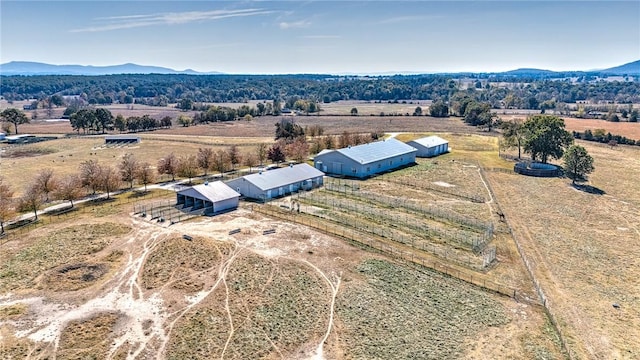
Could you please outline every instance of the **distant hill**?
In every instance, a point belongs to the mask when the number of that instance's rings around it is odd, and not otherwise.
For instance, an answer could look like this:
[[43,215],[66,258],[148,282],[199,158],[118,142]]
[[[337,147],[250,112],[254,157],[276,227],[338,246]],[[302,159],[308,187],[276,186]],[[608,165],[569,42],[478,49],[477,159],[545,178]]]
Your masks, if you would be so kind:
[[209,72],[207,73],[199,72],[189,69],[182,71],[161,67],[140,65],[131,63],[109,66],[60,65],[56,65],[36,62],[30,62],[14,61],[0,65],[0,75],[99,75],[122,74],[185,74],[202,75],[222,74],[217,72]]
[[500,73],[500,74],[504,75],[525,76],[545,76],[557,74],[556,73],[555,71],[539,69],[531,68],[521,68],[519,69],[513,70]]
[[632,62],[619,66],[601,70],[598,72],[617,75],[640,75],[640,60]]

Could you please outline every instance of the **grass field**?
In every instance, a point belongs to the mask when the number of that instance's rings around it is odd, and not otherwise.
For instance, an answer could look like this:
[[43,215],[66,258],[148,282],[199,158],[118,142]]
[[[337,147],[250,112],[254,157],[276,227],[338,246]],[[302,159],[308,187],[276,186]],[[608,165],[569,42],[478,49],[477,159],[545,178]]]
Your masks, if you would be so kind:
[[[120,194],[111,206],[73,212],[62,221],[47,223],[0,243],[0,358],[53,358],[247,358],[256,356],[267,358],[474,358],[565,359],[558,335],[535,298],[533,286],[505,223],[500,222],[495,212],[502,211],[534,269],[562,335],[575,358],[635,359],[640,352],[640,294],[637,287],[640,191],[636,177],[640,170],[640,149],[625,146],[613,147],[580,141],[594,157],[596,169],[588,183],[604,192],[603,196],[575,190],[567,179],[538,179],[479,168],[510,170],[514,164],[498,157],[498,138],[466,126],[457,118],[350,116],[298,116],[295,121],[304,126],[321,124],[327,133],[379,131],[396,134],[403,141],[435,133],[449,140],[451,153],[432,159],[419,159],[416,166],[358,183],[361,191],[435,205],[454,213],[497,225],[491,245],[497,248],[497,262],[481,275],[524,292],[531,301],[518,302],[433,271],[410,268],[392,259],[306,227],[251,212],[251,204],[242,203],[240,210],[212,218],[197,218],[169,226],[132,215],[131,193]],[[0,159],[1,174],[20,190],[26,175],[49,165],[59,174],[74,172],[81,161],[92,158],[114,165],[126,151],[155,163],[164,153],[194,154],[198,147],[226,148],[232,143],[251,150],[256,142],[271,142],[276,118],[266,117],[250,121],[172,129],[143,134],[143,143],[129,148],[102,148],[102,138],[61,139],[28,146],[37,156]],[[415,215],[400,207],[388,210],[387,218],[412,219]],[[435,228],[452,224],[426,219],[425,223]],[[182,234],[191,234],[193,241],[183,240]],[[139,199],[148,204],[156,199]],[[276,233],[263,235],[268,228]],[[45,125],[62,128],[63,124]]]

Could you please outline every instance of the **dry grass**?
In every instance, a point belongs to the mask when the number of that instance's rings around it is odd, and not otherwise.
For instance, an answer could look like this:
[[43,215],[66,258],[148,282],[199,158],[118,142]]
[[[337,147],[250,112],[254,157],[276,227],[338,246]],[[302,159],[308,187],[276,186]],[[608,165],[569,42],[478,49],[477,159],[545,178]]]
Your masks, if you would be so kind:
[[28,309],[26,305],[22,304],[15,304],[13,305],[0,306],[0,319],[3,320],[15,318],[24,315]]
[[0,291],[5,292],[20,289],[33,288],[36,284],[36,277],[49,270],[56,267],[83,261],[85,256],[96,253],[106,247],[115,237],[124,235],[131,229],[123,225],[108,222],[97,224],[77,225],[71,226],[55,231],[33,234],[26,247],[16,252],[10,250],[0,253]]
[[[597,195],[579,191],[570,186],[568,179],[544,179],[493,173],[489,175],[504,211],[524,246],[527,254],[535,264],[536,272],[572,349],[581,358],[636,358],[640,352],[640,291],[636,285],[640,263],[640,248],[637,243],[640,238],[640,187],[635,176],[640,170],[640,149],[621,147],[613,150],[597,144],[583,143],[595,160],[596,171],[590,176],[591,184],[604,191],[606,195]],[[613,302],[621,305],[620,311],[612,308]]]
[[619,135],[636,140],[640,140],[640,123],[620,122],[611,122],[603,120],[586,119],[564,118],[567,131],[576,131],[583,132],[588,129],[592,130],[599,129],[604,129],[606,133],[607,131],[614,135]]
[[329,103],[320,103],[321,115],[342,115],[344,116],[351,115],[351,109],[355,107],[358,111],[358,116],[368,116],[372,115],[379,116],[381,112],[387,115],[396,114],[405,115],[407,114],[412,115],[418,106],[422,108],[422,113],[427,115],[429,106],[432,100],[406,100],[404,104],[402,101],[395,103],[391,103],[387,101],[380,102],[366,101],[343,100]]
[[105,358],[111,342],[111,338],[114,332],[114,328],[118,319],[118,314],[110,313],[102,313],[85,320],[75,321],[68,324],[62,332],[57,353],[55,358],[62,359],[96,359]]

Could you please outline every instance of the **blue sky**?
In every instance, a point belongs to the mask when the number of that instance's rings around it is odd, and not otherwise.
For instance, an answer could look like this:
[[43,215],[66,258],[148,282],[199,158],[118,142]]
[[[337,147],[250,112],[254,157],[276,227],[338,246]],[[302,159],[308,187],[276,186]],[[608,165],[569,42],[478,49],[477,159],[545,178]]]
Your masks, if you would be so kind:
[[640,1],[414,1],[103,1],[57,1],[1,0],[0,5],[0,64],[12,61],[35,61],[56,64],[111,65],[128,63],[230,73],[345,73],[501,71],[524,67],[533,67],[554,70],[586,70],[609,67],[640,59]]

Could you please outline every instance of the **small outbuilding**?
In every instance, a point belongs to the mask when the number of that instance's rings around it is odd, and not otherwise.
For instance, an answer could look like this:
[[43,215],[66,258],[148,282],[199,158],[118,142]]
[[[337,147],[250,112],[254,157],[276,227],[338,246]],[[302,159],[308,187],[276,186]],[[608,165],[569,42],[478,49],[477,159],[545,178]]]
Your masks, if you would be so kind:
[[0,141],[5,140],[6,136],[6,134],[2,132],[0,132]]
[[270,170],[244,176],[227,182],[227,185],[245,197],[264,201],[281,196],[293,193],[300,190],[309,190],[323,185],[323,179],[324,173],[305,163],[293,165],[287,167]]
[[403,167],[415,163],[415,159],[417,150],[411,146],[393,138],[389,139],[335,150],[324,150],[314,157],[314,164],[315,168],[330,174],[340,175],[358,178],[365,178],[370,176],[376,174]]
[[207,183],[187,188],[177,193],[177,208],[186,212],[194,212],[198,211],[205,215],[214,215],[220,213],[234,210],[238,207],[239,199],[241,195],[221,181]]
[[448,146],[448,141],[437,136],[429,136],[407,142],[407,144],[417,149],[416,157],[433,157],[445,153],[449,151]]
[[106,136],[105,137],[105,144],[109,145],[128,144],[133,144],[140,143],[142,139],[138,136],[124,135],[108,135]]

